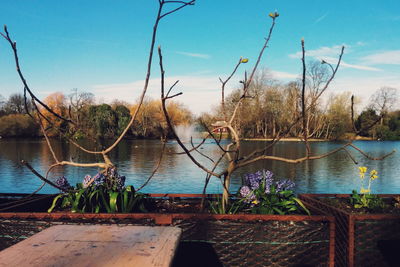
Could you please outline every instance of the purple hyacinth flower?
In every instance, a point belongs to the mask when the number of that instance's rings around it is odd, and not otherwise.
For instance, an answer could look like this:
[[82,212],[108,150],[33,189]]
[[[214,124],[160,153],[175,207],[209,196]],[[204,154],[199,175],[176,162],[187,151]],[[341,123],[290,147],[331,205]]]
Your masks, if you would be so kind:
[[66,177],[65,176],[61,176],[63,177],[60,177],[56,180],[56,184],[61,188],[64,190],[66,190],[70,188],[71,186],[68,181]]
[[86,175],[84,178],[82,183],[84,188],[88,187],[90,182],[92,179],[93,178],[89,175]]
[[262,180],[262,174],[261,172],[257,172],[253,174],[247,174],[245,177],[245,181],[246,185],[250,187],[251,190],[254,190],[258,188],[259,187]]
[[293,189],[295,187],[295,183],[293,181],[286,179],[285,180],[281,180],[276,182],[276,191],[278,192],[282,191],[289,190]]
[[241,197],[245,199],[244,202],[249,203],[253,200],[255,199],[255,195],[254,194],[250,188],[251,187],[246,186],[242,186],[240,189],[240,193]]
[[119,176],[116,178],[116,182],[117,188],[118,190],[122,190],[124,186],[126,178],[125,176]]
[[265,181],[265,193],[270,193],[270,188],[273,183],[273,174],[272,172],[268,170],[266,172],[264,169],[263,173]]
[[105,182],[105,177],[102,173],[98,173],[92,178],[94,179],[94,183],[96,186],[101,185]]

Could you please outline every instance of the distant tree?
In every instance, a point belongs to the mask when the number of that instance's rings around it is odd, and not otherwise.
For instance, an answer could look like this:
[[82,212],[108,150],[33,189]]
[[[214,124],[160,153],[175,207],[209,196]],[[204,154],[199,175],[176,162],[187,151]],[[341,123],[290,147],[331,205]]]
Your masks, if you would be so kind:
[[329,125],[327,137],[334,140],[340,139],[344,137],[345,133],[351,130],[351,101],[350,103],[351,95],[349,92],[339,94],[331,95],[328,105],[327,116],[328,123]]
[[[146,98],[143,102],[141,109],[138,114],[137,119],[132,130],[134,134],[139,137],[160,138],[160,137],[165,138],[165,135],[169,136],[171,133],[167,126],[167,124],[161,108],[161,100],[154,100],[150,98]],[[171,115],[171,123],[175,126],[180,125],[191,124],[193,121],[193,116],[189,109],[181,103],[173,101],[169,101],[167,108]],[[137,104],[132,106],[131,113],[133,113],[137,108]]]
[[382,118],[380,124],[383,125],[383,119],[394,107],[398,99],[398,94],[397,89],[389,87],[383,87],[379,89],[371,96],[370,102],[370,106],[376,110],[376,111],[381,113]]
[[24,104],[25,103],[24,96],[21,94],[11,94],[9,98],[5,105],[6,105],[5,109],[8,114],[20,114],[25,113],[25,109]]
[[389,115],[390,118],[388,124],[391,131],[400,133],[400,110],[398,110]]
[[93,135],[100,139],[105,138],[114,138],[116,133],[117,125],[117,118],[115,113],[111,106],[107,104],[98,105],[90,106],[88,116],[91,123],[91,128]]
[[1,95],[0,96],[0,116],[2,116],[6,114],[5,107],[6,102],[5,98]]
[[131,118],[130,111],[125,105],[118,105],[112,108],[114,109],[116,115],[117,123],[117,127],[116,131],[117,135],[120,135],[126,127],[128,124]]
[[5,137],[33,137],[38,135],[38,127],[36,123],[32,119],[29,115],[25,114],[12,114],[1,117],[0,124],[0,136]]
[[94,104],[94,96],[92,93],[86,92],[79,92],[77,88],[73,88],[75,89],[72,89],[72,93],[68,95],[69,100],[69,104],[71,113],[71,117],[73,118],[77,125],[82,125],[85,115],[85,113],[87,113],[89,106]]
[[[46,109],[41,107],[40,112],[47,118],[43,121],[43,125],[47,132],[48,136],[59,136],[63,133],[67,133],[67,123],[63,120],[55,116]],[[64,117],[67,116],[67,112],[66,99],[63,93],[59,92],[55,92],[46,97],[43,102],[56,113]]]
[[361,112],[356,121],[355,120],[355,125],[356,129],[360,131],[359,135],[362,136],[371,137],[375,137],[375,129],[373,126],[379,118],[379,116],[373,108],[369,107],[369,108]]

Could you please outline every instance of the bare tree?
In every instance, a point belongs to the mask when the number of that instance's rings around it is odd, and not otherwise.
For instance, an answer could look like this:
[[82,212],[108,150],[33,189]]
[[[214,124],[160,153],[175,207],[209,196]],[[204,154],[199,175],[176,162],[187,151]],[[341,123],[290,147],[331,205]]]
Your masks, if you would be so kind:
[[388,87],[383,87],[379,89],[371,96],[370,103],[371,107],[375,110],[379,112],[384,116],[394,108],[398,100],[398,92],[396,88]]
[[70,118],[71,116],[78,125],[82,124],[81,123],[81,120],[83,115],[82,112],[85,108],[94,103],[94,96],[92,93],[86,92],[79,92],[77,88],[73,88],[75,89],[72,89],[72,93],[68,95],[69,100],[69,104]]
[[[79,128],[79,123],[72,116],[60,114],[56,112],[37,97],[34,92],[30,87],[22,71],[20,60],[18,55],[17,44],[12,38],[6,26],[4,26],[4,32],[0,32],[0,34],[9,44],[13,53],[17,72],[24,89],[24,96],[23,101],[26,108],[30,101],[34,108],[34,112],[28,112],[30,116],[38,121],[53,158],[54,162],[48,169],[45,178],[37,172],[26,162],[24,162],[39,178],[43,179],[53,185],[47,178],[50,171],[55,167],[68,165],[78,167],[97,167],[103,169],[105,173],[110,168],[114,168],[115,166],[109,157],[109,153],[117,146],[129,130],[136,118],[141,107],[148,88],[151,72],[151,68],[153,60],[153,56],[159,23],[165,18],[187,6],[194,5],[195,0],[187,1],[176,1],[158,0],[159,5],[152,32],[147,64],[147,71],[143,88],[141,94],[139,103],[128,124],[117,139],[109,146],[99,151],[84,147],[69,138],[69,142],[84,152],[91,154],[100,155],[104,160],[100,162],[85,163],[75,162],[71,160],[63,160],[55,153],[50,139],[48,138],[47,131],[51,128],[58,130],[60,133],[65,134],[64,130],[51,123],[55,118]],[[51,126],[44,128],[44,121],[45,121]],[[64,136],[68,139],[68,134]],[[42,111],[45,110],[47,114]]]
[[[204,192],[211,177],[215,177],[220,179],[223,189],[222,207],[225,212],[229,199],[229,189],[233,173],[238,169],[261,160],[272,160],[295,164],[310,160],[320,159],[331,155],[339,151],[345,151],[354,162],[354,158],[348,150],[349,146],[369,159],[377,159],[370,156],[354,145],[351,140],[345,144],[323,154],[313,154],[308,140],[309,134],[307,121],[309,116],[309,112],[313,109],[321,96],[327,89],[337,73],[344,51],[344,47],[342,47],[337,64],[334,66],[326,62],[321,63],[326,64],[331,71],[329,75],[323,75],[316,91],[310,101],[306,101],[306,76],[307,70],[305,62],[305,53],[304,40],[301,41],[302,53],[302,62],[303,70],[300,89],[301,89],[301,108],[298,114],[290,125],[276,133],[272,141],[268,143],[265,147],[253,151],[247,154],[243,154],[241,147],[241,141],[239,133],[240,129],[234,122],[240,116],[241,106],[247,100],[252,97],[249,92],[256,72],[266,48],[269,44],[276,21],[279,14],[276,12],[270,14],[272,21],[268,34],[249,76],[246,71],[242,80],[241,79],[242,88],[240,96],[231,114],[227,113],[224,91],[227,84],[243,63],[247,63],[248,59],[240,58],[234,67],[232,72],[225,80],[220,78],[221,86],[221,104],[224,121],[220,128],[227,128],[231,137],[231,143],[225,146],[221,144],[220,139],[214,137],[214,136],[208,128],[209,137],[213,138],[220,150],[220,155],[214,160],[206,155],[203,155],[212,161],[211,168],[200,163],[192,154],[197,152],[202,143],[196,147],[192,144],[191,148],[186,147],[174,131],[166,108],[166,104],[168,100],[183,93],[178,93],[171,95],[171,91],[176,85],[178,81],[176,82],[166,91],[165,84],[165,73],[161,48],[158,49],[161,75],[161,97],[163,106],[163,110],[168,124],[174,134],[176,140],[183,150],[193,163],[206,172],[206,178]],[[275,156],[268,153],[268,149],[274,146],[279,140],[287,135],[297,124],[301,124],[303,135],[303,141],[305,145],[305,153],[303,157],[297,158],[288,158]],[[226,158],[228,162],[227,167],[223,167],[221,163]],[[392,153],[379,158],[380,160]],[[218,167],[223,169],[217,171]]]

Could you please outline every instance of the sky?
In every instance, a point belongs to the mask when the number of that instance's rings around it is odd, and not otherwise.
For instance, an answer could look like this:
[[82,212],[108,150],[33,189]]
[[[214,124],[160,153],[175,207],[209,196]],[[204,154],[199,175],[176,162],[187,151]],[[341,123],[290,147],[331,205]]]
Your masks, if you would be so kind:
[[[249,63],[242,65],[237,74],[227,86],[227,92],[237,88],[245,70],[249,71],[256,60],[272,21],[268,14],[275,11],[279,12],[272,38],[261,62],[261,67],[269,70],[275,79],[284,83],[294,80],[301,74],[301,37],[305,40],[307,60],[325,60],[334,64],[340,52],[340,46],[345,45],[343,61],[335,80],[326,93],[352,92],[361,99],[362,106],[367,104],[371,96],[377,89],[386,86],[400,89],[400,0],[373,1],[368,0],[336,1],[309,0],[298,1],[290,0],[197,0],[195,6],[189,6],[163,19],[160,23],[156,44],[162,46],[167,87],[180,80],[173,92],[184,92],[176,100],[185,104],[196,114],[209,111],[220,102],[220,78],[227,78],[240,57],[249,58]],[[158,0],[72,0],[66,1],[40,0],[1,0],[0,23],[7,25],[10,35],[17,43],[21,68],[31,88],[41,99],[56,91],[69,95],[73,88],[94,94],[99,102],[110,102],[116,99],[132,103],[137,100],[143,88],[152,29],[158,6]],[[23,86],[17,75],[11,48],[5,40],[0,39],[0,95],[6,98],[12,93],[22,93]],[[148,97],[160,98],[158,57],[154,58]],[[167,9],[174,7],[171,3]]]

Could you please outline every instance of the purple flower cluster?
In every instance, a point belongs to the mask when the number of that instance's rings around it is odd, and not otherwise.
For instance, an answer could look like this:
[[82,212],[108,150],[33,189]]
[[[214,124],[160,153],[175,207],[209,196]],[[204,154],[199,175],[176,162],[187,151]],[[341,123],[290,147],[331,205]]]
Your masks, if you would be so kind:
[[265,179],[265,193],[270,193],[270,187],[272,186],[273,182],[273,173],[271,171],[267,170],[263,170],[263,174]]
[[245,181],[245,185],[247,185],[251,190],[255,190],[255,189],[259,188],[261,182],[263,177],[261,171],[258,171],[258,172],[251,174],[246,174],[244,181]]
[[286,179],[285,180],[281,180],[276,182],[276,191],[278,192],[282,191],[289,190],[293,189],[295,187],[295,183],[293,181]]
[[84,188],[88,187],[92,182],[91,181],[93,180],[91,176],[90,175],[86,175],[82,183]]
[[245,185],[240,188],[240,195],[244,198],[245,198],[244,202],[248,203],[252,201],[256,198],[253,192],[249,187]]
[[56,180],[56,184],[61,188],[64,190],[66,190],[70,188],[71,188],[71,186],[68,181],[66,177],[64,176],[57,178]]
[[244,181],[244,185],[240,189],[240,194],[242,198],[245,198],[245,202],[249,203],[256,198],[254,192],[256,190],[261,190],[268,194],[271,192],[271,187],[274,186],[276,192],[280,192],[285,190],[289,190],[294,189],[295,183],[287,179],[274,182],[273,175],[272,171],[266,170],[258,171],[255,173],[250,174],[246,174]]
[[110,168],[107,173],[107,177],[112,187],[116,188],[118,190],[122,190],[122,189],[124,186],[126,178],[125,176],[120,176],[118,173],[116,168]]
[[105,178],[104,174],[101,173],[97,173],[93,178],[94,182],[93,180],[94,185],[98,186],[103,184],[106,180],[106,176]]

